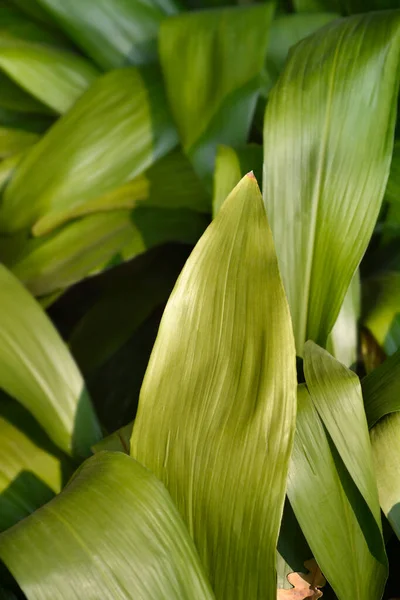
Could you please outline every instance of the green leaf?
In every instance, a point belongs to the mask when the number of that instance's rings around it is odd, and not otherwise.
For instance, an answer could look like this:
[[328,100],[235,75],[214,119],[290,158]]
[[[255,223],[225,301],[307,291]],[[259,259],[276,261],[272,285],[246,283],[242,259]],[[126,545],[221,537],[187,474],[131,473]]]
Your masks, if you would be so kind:
[[336,320],[352,278],[369,242],[380,208],[390,167],[397,100],[400,33],[400,11],[367,14],[336,21],[302,41],[292,50],[284,71],[270,97],[265,116],[264,139],[264,197],[276,245],[279,264],[291,310],[295,334],[297,353],[301,355],[305,341],[310,338],[323,347]]
[[382,596],[386,575],[387,566],[380,555],[375,555],[376,546],[371,543],[371,521],[365,513],[363,499],[340,458],[326,431],[305,385],[300,385],[298,392],[298,407],[294,445],[288,479],[288,496],[302,530],[321,569],[339,599],[379,600]]
[[0,211],[1,227],[4,232],[10,233],[31,226],[37,236],[49,231],[49,214],[59,225],[59,214],[89,202],[108,193],[137,176],[176,145],[177,137],[166,107],[161,78],[157,68],[147,68],[140,71],[133,66],[113,71],[98,79],[66,115],[59,119],[22,162],[5,193]]
[[35,133],[44,133],[54,122],[54,116],[39,114],[19,112],[18,110],[11,110],[0,105],[0,125],[9,128],[13,128]]
[[24,9],[35,5],[35,0],[11,0],[18,8],[12,5],[0,5],[0,32],[3,39],[24,41],[57,46],[58,47],[72,47],[61,31],[48,28],[47,23],[39,22],[39,20],[32,19],[32,14],[29,14],[29,10],[23,10],[23,12],[17,9],[24,5]]
[[397,318],[400,311],[400,273],[393,272],[389,272],[364,280],[363,285],[363,316],[362,321],[364,326],[368,328],[387,354],[393,354],[400,346],[400,340],[397,334],[398,325]]
[[365,411],[370,429],[384,416],[394,412],[400,411],[400,349],[395,354],[383,362],[380,366],[375,369],[362,380],[362,385],[365,407]]
[[143,384],[131,442],[131,454],[154,472],[166,485],[183,516],[209,574],[217,598],[241,600],[258,597],[268,600],[276,599],[276,547],[285,496],[286,476],[294,430],[296,381],[294,345],[288,308],[279,274],[273,243],[256,180],[251,176],[245,176],[233,191],[199,242],[185,266],[165,310]]
[[40,102],[36,100],[29,94],[23,90],[6,75],[0,71],[0,107],[13,111],[25,113],[35,113],[47,115],[53,114],[51,110]]
[[213,198],[213,216],[215,217],[219,211],[224,201],[232,190],[246,173],[254,170],[257,181],[261,179],[262,173],[262,147],[255,144],[249,144],[239,148],[234,148],[227,146],[218,146],[217,150],[214,175]]
[[12,39],[9,41],[0,34],[0,68],[14,81],[35,98],[56,112],[63,113],[67,111],[82,94],[95,80],[99,74],[96,68],[86,59],[66,50],[51,47],[43,45],[25,42],[17,43]]
[[51,27],[54,27],[54,22],[49,16],[48,12],[42,8],[38,1],[39,0],[11,0],[12,3],[22,11],[29,17],[39,22]]
[[0,531],[6,530],[47,502],[57,493],[61,491],[65,462],[61,462],[60,458],[49,445],[43,433],[29,413],[19,404],[1,396],[0,401]]
[[398,0],[317,0],[293,0],[295,10],[303,12],[330,10],[341,12],[345,14],[360,13],[371,11],[391,9],[395,9],[399,7]]
[[298,42],[320,28],[338,17],[336,13],[326,13],[325,12],[310,14],[286,14],[277,16],[272,22],[269,35],[269,40],[265,68],[265,81],[263,87],[263,95],[268,95],[283,69],[290,49]]
[[169,101],[179,132],[183,147],[193,162],[198,173],[210,183],[213,170],[217,144],[240,145],[246,143],[261,82],[260,76],[264,63],[273,8],[271,3],[264,3],[259,5],[233,8],[220,8],[206,11],[187,13],[163,21],[160,34],[160,58],[164,74]]
[[124,65],[129,62],[136,65],[146,64],[157,60],[157,38],[160,24],[167,15],[175,14],[178,10],[174,0],[86,0],[80,3],[73,0],[38,0],[65,31],[97,64],[107,70]]
[[4,159],[20,152],[34,145],[38,141],[40,136],[34,133],[28,132],[22,130],[2,128],[0,126],[0,159]]
[[[150,248],[171,241],[179,241],[185,243],[195,243],[202,234],[208,223],[205,216],[186,209],[175,210],[140,207],[132,211],[115,211],[108,213],[91,215],[70,223],[55,233],[39,238],[20,239],[18,234],[10,238],[0,239],[0,254],[12,271],[35,296],[42,296],[55,292],[71,285],[88,276],[102,271],[110,265],[128,260],[143,253]],[[4,242],[8,242],[11,247],[7,248]]]
[[61,494],[15,527],[0,536],[0,556],[30,600],[69,600],[73,597],[81,598],[84,589],[85,599],[120,600],[161,600],[177,598],[184,600],[211,600],[213,597],[192,541],[168,493],[156,477],[138,463],[122,453],[106,452],[96,455],[84,463]]
[[105,451],[122,452],[128,455],[130,454],[130,439],[132,434],[133,426],[133,421],[129,423],[111,434],[93,446],[92,449],[94,453]]
[[100,437],[99,427],[81,376],[65,345],[45,313],[32,297],[11,273],[4,266],[0,266],[0,387],[16,399],[31,412],[55,444],[69,454],[86,455],[91,447]]
[[334,326],[329,336],[326,349],[345,365],[349,367],[353,365],[357,362],[358,348],[358,320],[360,316],[360,299],[361,291],[359,270],[357,270],[351,282],[346,294],[338,316]]

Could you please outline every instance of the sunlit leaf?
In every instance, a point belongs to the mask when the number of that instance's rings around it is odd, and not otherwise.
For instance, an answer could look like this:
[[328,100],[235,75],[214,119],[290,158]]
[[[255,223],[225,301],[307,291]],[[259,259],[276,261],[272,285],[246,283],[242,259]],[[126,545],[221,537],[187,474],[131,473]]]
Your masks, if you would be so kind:
[[6,75],[0,71],[0,107],[14,111],[25,113],[34,113],[48,115],[52,114],[52,111],[42,103],[36,100],[15,83]]
[[131,458],[121,453],[106,452],[98,454],[84,463],[61,494],[15,527],[0,535],[0,556],[30,600],[70,600],[74,598],[96,599],[109,600],[163,600],[167,598],[187,600],[212,600],[213,596],[191,539],[167,491],[155,476]]
[[360,315],[360,297],[361,293],[360,282],[360,273],[356,271],[345,297],[337,319],[328,339],[327,346],[328,350],[339,360],[345,365],[349,367],[353,365],[357,362],[358,348],[358,323]]
[[55,494],[60,492],[63,478],[62,470],[65,466],[49,444],[40,428],[28,412],[16,402],[1,396],[0,401],[0,531],[5,530],[50,500]]
[[131,453],[164,481],[183,516],[209,574],[217,598],[242,600],[257,597],[271,600],[276,598],[275,553],[285,494],[286,475],[294,429],[296,383],[294,345],[288,308],[278,270],[272,239],[256,180],[248,174],[235,188],[189,258],[166,307],[142,388],[131,443]]
[[176,145],[177,141],[176,133],[169,116],[162,91],[161,76],[156,68],[137,69],[132,67],[113,71],[98,79],[66,115],[59,119],[22,162],[4,196],[0,212],[1,229],[9,233],[34,225],[34,234],[41,235],[49,231],[49,215],[54,216],[88,202],[113,190],[141,173]]
[[390,168],[397,99],[400,34],[400,11],[367,14],[340,20],[326,26],[301,42],[292,50],[284,71],[270,97],[266,112],[264,134],[264,197],[276,245],[279,264],[291,309],[298,355],[302,352],[304,341],[311,339],[324,346],[338,315],[351,280],[368,244],[378,215]]
[[339,599],[378,600],[382,597],[387,567],[382,556],[375,557],[376,546],[371,543],[371,522],[365,514],[362,497],[352,480],[339,455],[327,434],[319,415],[306,387],[302,384],[298,391],[298,407],[295,438],[288,480],[288,495],[297,518],[320,568]]
[[130,63],[137,65],[153,62],[157,59],[157,37],[160,24],[165,17],[176,13],[178,9],[174,0],[87,0],[80,2],[73,0],[37,0],[66,32],[93,60],[106,69],[114,68]]
[[253,171],[257,180],[261,180],[262,172],[262,147],[255,144],[249,144],[238,148],[234,148],[227,146],[218,146],[215,165],[213,192],[213,217],[217,214],[224,201],[232,190],[246,173]]
[[99,427],[81,376],[69,352],[49,319],[33,298],[7,269],[1,265],[0,270],[0,387],[24,405],[34,416],[55,444],[68,453],[87,454],[90,448],[100,437]]
[[58,113],[65,113],[100,74],[88,60],[74,53],[44,45],[24,42],[17,43],[13,40],[8,41],[2,37],[0,31],[0,68],[13,80],[34,97]]
[[273,4],[264,3],[257,5],[186,13],[166,20],[162,24],[160,34],[160,54],[170,106],[177,124],[183,147],[192,160],[199,174],[211,183],[217,143],[235,146],[246,143],[261,82],[260,77],[264,62],[268,39],[268,32],[273,10]]

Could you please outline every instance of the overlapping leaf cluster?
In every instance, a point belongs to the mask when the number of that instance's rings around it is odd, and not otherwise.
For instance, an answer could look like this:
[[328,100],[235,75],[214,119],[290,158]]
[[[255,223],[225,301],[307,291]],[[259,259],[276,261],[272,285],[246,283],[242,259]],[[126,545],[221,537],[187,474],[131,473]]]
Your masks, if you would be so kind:
[[281,598],[327,598],[379,600],[389,593],[394,562],[387,550],[400,533],[400,406],[398,395],[400,364],[399,192],[400,152],[397,110],[400,55],[400,11],[397,2],[314,0],[224,6],[211,0],[186,6],[167,0],[0,0],[0,560],[0,597],[38,600],[101,599],[274,600]]

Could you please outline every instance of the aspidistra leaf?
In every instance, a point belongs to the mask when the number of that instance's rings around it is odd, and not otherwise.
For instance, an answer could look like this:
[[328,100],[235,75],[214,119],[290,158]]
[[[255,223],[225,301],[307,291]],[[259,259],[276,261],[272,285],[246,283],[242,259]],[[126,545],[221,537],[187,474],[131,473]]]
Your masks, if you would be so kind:
[[272,93],[266,111],[264,133],[264,197],[276,245],[279,264],[291,309],[298,355],[302,352],[304,343],[308,338],[324,346],[337,317],[350,282],[367,246],[378,215],[390,167],[397,100],[400,35],[400,10],[356,16],[329,24],[301,42],[292,50],[284,71]]
[[280,278],[272,239],[257,183],[253,175],[246,175],[234,189],[190,256],[166,307],[141,391],[138,410],[131,441],[131,454],[149,468],[164,482],[182,514],[208,572],[217,598],[241,600],[258,597],[272,600],[276,598],[275,553],[285,494],[287,469],[294,430],[296,381],[294,344],[288,307]]
[[31,226],[36,235],[41,235],[51,230],[52,220],[59,224],[59,214],[95,199],[117,188],[140,174],[177,144],[177,135],[168,112],[162,89],[161,75],[155,66],[140,70],[132,66],[110,72],[97,80],[68,113],[59,119],[21,163],[11,183],[5,192],[0,212],[2,230],[9,233]]
[[101,438],[100,429],[81,375],[67,348],[49,319],[35,300],[16,278],[4,266],[0,266],[0,386],[11,396],[15,398],[31,412],[55,444],[69,454],[87,455],[91,446]]
[[13,528],[0,535],[0,556],[17,581],[29,600],[69,600],[73,597],[77,598],[111,600],[163,600],[167,598],[187,600],[213,600],[213,595],[193,543],[166,489],[154,475],[127,455],[115,452],[101,452],[84,463],[61,494]]

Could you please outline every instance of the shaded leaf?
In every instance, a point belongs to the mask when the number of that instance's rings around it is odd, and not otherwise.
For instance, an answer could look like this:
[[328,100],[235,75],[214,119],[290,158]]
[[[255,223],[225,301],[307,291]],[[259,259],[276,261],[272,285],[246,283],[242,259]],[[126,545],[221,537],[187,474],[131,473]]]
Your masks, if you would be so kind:
[[[117,188],[142,172],[176,145],[177,138],[164,101],[161,78],[156,67],[140,71],[132,67],[113,71],[98,79],[76,103],[73,108],[56,123],[27,156],[21,164],[5,194],[0,212],[2,230],[10,233],[32,225],[35,234],[40,235],[49,231],[49,225],[45,223],[50,214],[54,216],[88,202]],[[46,218],[43,226],[41,218]]]
[[400,411],[400,349],[395,354],[387,359],[379,366],[365,377],[362,381],[362,387],[365,406],[365,410],[369,427],[372,427],[384,416],[394,412]]
[[96,455],[84,463],[61,494],[15,527],[0,536],[0,556],[30,600],[64,600],[81,597],[84,589],[86,599],[123,600],[135,599],[158,600],[169,598],[179,598],[183,600],[201,600],[213,597],[192,541],[168,493],[156,477],[131,458],[121,453],[103,452]]
[[33,113],[49,115],[54,113],[46,106],[34,98],[15,83],[4,73],[0,72],[0,107],[13,111],[25,113]]
[[261,180],[262,172],[262,147],[255,144],[249,144],[239,148],[234,148],[227,146],[218,146],[215,165],[213,192],[213,216],[215,217],[224,201],[232,190],[246,173],[253,171],[257,180]]
[[362,498],[349,475],[334,446],[330,440],[306,387],[302,384],[298,390],[298,407],[295,438],[288,478],[288,496],[300,525],[310,545],[313,554],[325,576],[339,599],[379,600],[382,596],[386,575],[386,565],[381,563],[381,558],[375,558],[375,548],[370,545],[370,520],[366,519],[362,509]]
[[289,312],[280,279],[270,230],[266,219],[258,186],[253,176],[245,176],[232,192],[189,258],[166,307],[142,388],[131,443],[131,453],[164,481],[185,520],[208,572],[217,598],[247,599],[255,597],[276,598],[275,553],[285,494],[286,474],[294,428],[296,376],[294,347]]
[[39,137],[37,134],[17,129],[8,129],[0,127],[0,159],[4,159],[20,152],[32,146],[38,141]]
[[168,98],[179,132],[182,144],[192,161],[198,173],[210,183],[213,170],[217,144],[240,145],[246,143],[261,82],[260,77],[264,62],[268,38],[268,32],[273,10],[273,4],[265,3],[246,7],[224,8],[183,14],[163,21],[160,33],[160,58],[164,74]]
[[128,455],[130,454],[130,439],[132,434],[133,426],[133,421],[129,423],[111,434],[100,441],[92,447],[93,452],[96,453],[106,451],[122,452]]
[[177,5],[173,0],[87,0],[78,3],[74,0],[38,0],[74,41],[100,66],[107,70],[130,63],[139,65],[157,61],[157,37],[160,24],[164,18],[177,12]]
[[336,320],[352,278],[369,242],[379,211],[390,167],[397,100],[400,33],[400,11],[367,14],[340,20],[326,26],[301,42],[292,50],[284,71],[272,93],[266,111],[264,133],[264,197],[277,249],[278,260],[291,310],[298,354],[302,353],[304,341],[311,339],[323,346]]
[[69,352],[50,321],[42,309],[18,281],[5,267],[0,266],[0,301],[1,305],[0,318],[0,387],[24,405],[38,421],[54,443],[67,453],[87,454],[91,445],[100,438],[99,427],[81,376]]
[[359,270],[357,270],[351,282],[346,294],[341,308],[339,314],[328,339],[327,346],[328,350],[339,360],[345,365],[349,367],[353,365],[357,362],[358,350],[358,322],[360,315],[360,299],[361,291]]
[[389,272],[364,280],[363,285],[363,314],[362,321],[364,326],[371,332],[386,354],[391,355],[400,347],[400,339],[398,331],[398,316],[400,313],[400,273],[393,272]]

